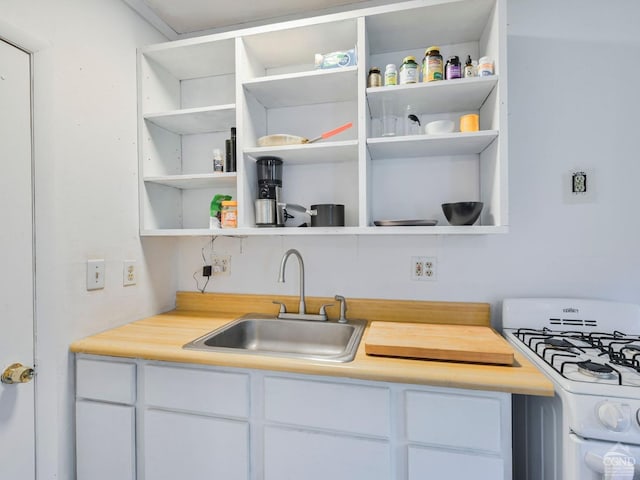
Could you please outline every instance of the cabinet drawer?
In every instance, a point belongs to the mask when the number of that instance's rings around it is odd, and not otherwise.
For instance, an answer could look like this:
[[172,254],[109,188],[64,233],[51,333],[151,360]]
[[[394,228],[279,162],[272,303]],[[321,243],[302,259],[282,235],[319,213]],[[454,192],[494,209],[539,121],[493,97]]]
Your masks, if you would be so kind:
[[230,373],[199,369],[146,365],[144,369],[144,396],[146,406],[151,406],[191,411],[201,413],[237,417],[248,417],[248,396],[249,380],[248,375],[239,373]]
[[408,452],[408,480],[423,480],[427,478],[438,478],[452,480],[464,480],[468,479],[481,480],[493,480],[507,478],[504,462],[501,458],[495,457],[454,452],[410,446]]
[[265,419],[269,421],[355,433],[382,436],[389,436],[389,390],[385,388],[317,381],[297,380],[272,377],[265,377]]
[[296,479],[313,480],[350,480],[354,479],[385,480],[392,478],[390,463],[390,447],[386,441],[368,439],[273,427],[267,427],[265,431],[264,446],[264,480]]
[[406,414],[406,428],[408,441],[451,447],[462,448],[495,453],[501,453],[502,435],[502,429],[507,427],[503,419],[503,414],[500,400],[496,398],[461,394],[448,394],[428,392],[407,391],[405,396]]
[[76,363],[76,393],[78,398],[82,398],[127,404],[134,404],[136,396],[136,367],[135,363],[115,362],[79,358]]

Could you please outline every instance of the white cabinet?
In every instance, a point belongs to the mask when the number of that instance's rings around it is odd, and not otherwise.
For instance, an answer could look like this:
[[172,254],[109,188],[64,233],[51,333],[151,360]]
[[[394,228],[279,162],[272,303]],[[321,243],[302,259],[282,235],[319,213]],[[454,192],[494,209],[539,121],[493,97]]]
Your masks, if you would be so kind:
[[[128,361],[82,355],[78,360],[78,374],[76,410],[78,479],[108,479],[167,480],[176,478],[242,480],[320,479],[353,480],[414,480],[427,478],[511,480],[511,395],[500,392],[487,392],[252,370],[174,364],[134,360]],[[139,375],[133,405],[126,405],[81,397],[80,392],[95,390],[86,374],[87,366],[100,367],[100,371],[123,372],[122,365],[134,365]],[[114,378],[102,377],[105,392]]]
[[173,480],[181,478],[192,480],[222,479],[227,480],[247,480],[249,471],[248,442],[248,423],[244,422],[178,412],[149,409],[144,412],[143,452],[144,480]]
[[[215,193],[230,194],[238,201],[239,229],[216,230],[214,234],[231,235],[387,234],[495,233],[508,231],[507,165],[506,0],[416,0],[190,39],[147,47],[139,51],[140,213],[141,235],[209,235],[209,203]],[[321,203],[345,204],[345,228],[255,228],[254,202],[257,189],[255,158],[273,154],[284,159],[282,201],[308,206]],[[444,57],[489,56],[495,60],[495,76],[366,89],[367,72],[371,66],[399,65],[405,56],[414,55],[420,63],[426,47],[438,44]],[[456,132],[445,135],[423,135],[380,137],[376,131],[383,105],[391,106],[399,117],[410,104],[423,125],[437,118],[456,121]],[[485,205],[478,225],[459,227],[448,225],[440,207],[443,202],[481,200]],[[266,134],[285,133],[311,138],[351,121],[354,127],[319,143],[278,147],[260,147],[256,141]],[[223,147],[231,126],[238,127],[237,173],[212,173],[211,149]],[[358,65],[324,70],[314,70],[314,54],[356,48]],[[375,220],[434,219],[440,223],[434,227],[374,227]],[[459,116],[469,113],[480,114],[480,132],[457,132]]]
[[236,173],[213,173],[212,151],[217,147],[224,155],[226,138],[230,137],[230,128],[236,124],[235,63],[235,37],[223,34],[207,42],[181,41],[147,48],[138,57],[139,93],[138,97],[139,125],[139,188],[141,232],[150,231],[170,232],[176,229],[183,231],[209,228],[209,204],[215,192],[236,196]]
[[77,400],[76,405],[76,440],[77,480],[110,480],[114,479],[135,480],[135,409],[131,406],[103,403],[83,400]]
[[356,479],[369,480],[388,480],[393,477],[391,473],[391,449],[388,441],[325,433],[311,430],[304,430],[289,428],[267,427],[264,434],[264,480],[298,479],[313,480],[352,480]]
[[76,442],[77,480],[111,480],[115,478],[125,480],[136,480],[135,440],[135,364],[128,362],[93,360],[84,358],[76,362]]
[[143,365],[142,370],[142,384],[141,391],[144,397],[143,469],[145,480],[172,480],[178,478],[186,478],[194,480],[206,479],[247,480],[249,470],[249,428],[247,418],[249,413],[248,374],[214,371],[210,369],[175,367],[163,365]]
[[422,479],[427,471],[432,477],[493,479],[498,478],[508,478],[511,474],[511,461],[509,456],[504,455],[504,451],[510,449],[511,441],[511,421],[510,404],[502,397],[492,394],[486,395],[481,392],[463,392],[437,390],[428,392],[408,389],[404,393],[404,424],[408,445],[408,480]]

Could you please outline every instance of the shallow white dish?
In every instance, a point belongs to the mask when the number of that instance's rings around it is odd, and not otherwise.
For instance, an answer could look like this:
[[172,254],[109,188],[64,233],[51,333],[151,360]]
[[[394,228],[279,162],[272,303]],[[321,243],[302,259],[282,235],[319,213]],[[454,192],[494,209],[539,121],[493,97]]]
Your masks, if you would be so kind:
[[425,134],[443,134],[450,133],[454,131],[454,127],[455,125],[453,121],[449,120],[439,120],[430,122],[425,125]]

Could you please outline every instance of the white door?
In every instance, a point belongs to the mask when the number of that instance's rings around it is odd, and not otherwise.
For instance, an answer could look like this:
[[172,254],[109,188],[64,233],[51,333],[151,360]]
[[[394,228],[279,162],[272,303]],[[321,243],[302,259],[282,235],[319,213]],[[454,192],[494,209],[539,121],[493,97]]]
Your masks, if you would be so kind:
[[[30,59],[28,53],[0,40],[0,375],[12,364],[20,363],[30,367],[34,361],[34,287],[31,128],[31,96]],[[21,376],[19,370],[11,380],[15,383],[0,383],[0,479],[30,480],[35,478],[34,391],[34,382],[19,383]],[[26,372],[21,380],[29,380]]]

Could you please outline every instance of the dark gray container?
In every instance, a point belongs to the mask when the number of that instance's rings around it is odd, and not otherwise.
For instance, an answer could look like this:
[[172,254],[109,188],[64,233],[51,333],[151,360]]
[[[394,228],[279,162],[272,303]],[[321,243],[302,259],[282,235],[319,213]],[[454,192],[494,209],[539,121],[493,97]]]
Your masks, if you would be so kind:
[[344,205],[340,204],[319,204],[315,205],[311,205],[311,227],[330,227],[343,226],[345,225],[344,216]]

